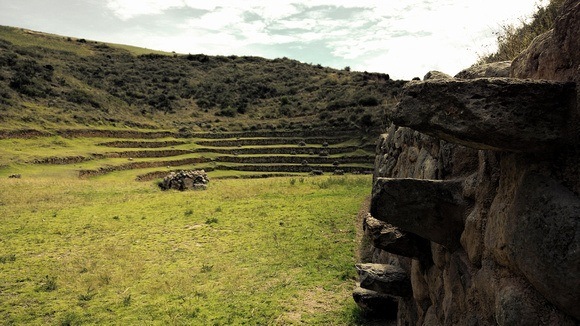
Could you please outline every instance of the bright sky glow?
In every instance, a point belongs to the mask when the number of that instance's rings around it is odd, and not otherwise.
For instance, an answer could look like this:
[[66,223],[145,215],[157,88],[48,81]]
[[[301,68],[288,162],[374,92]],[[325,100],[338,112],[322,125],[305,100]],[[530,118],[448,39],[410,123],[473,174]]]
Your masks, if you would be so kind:
[[269,58],[286,57],[304,62],[339,68],[350,66],[353,70],[386,73],[397,79],[410,79],[416,76],[421,77],[430,70],[438,70],[452,75],[474,63],[478,56],[495,50],[495,34],[501,25],[527,19],[543,2],[539,0],[430,0],[386,1],[364,0],[355,1],[335,0],[250,0],[246,1],[226,0],[53,0],[0,0],[0,24],[105,42],[129,44],[153,49],[185,53],[203,53],[211,55],[251,55]]

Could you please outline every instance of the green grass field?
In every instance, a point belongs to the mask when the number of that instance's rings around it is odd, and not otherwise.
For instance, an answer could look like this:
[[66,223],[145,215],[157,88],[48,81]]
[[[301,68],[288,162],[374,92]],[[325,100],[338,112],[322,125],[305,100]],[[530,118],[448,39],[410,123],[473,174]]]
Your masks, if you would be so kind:
[[[354,283],[355,219],[361,204],[370,192],[371,177],[354,175],[310,177],[303,174],[291,177],[260,179],[213,179],[206,191],[161,192],[154,182],[135,182],[133,171],[121,171],[87,179],[79,179],[74,169],[81,164],[53,165],[24,163],[29,159],[41,156],[83,154],[104,150],[85,139],[65,139],[56,137],[33,140],[4,140],[4,153],[10,153],[10,158],[5,157],[0,172],[0,319],[3,324],[98,325],[281,325],[292,324],[315,325],[352,325],[358,322],[357,309],[350,295]],[[22,179],[8,178],[8,173],[22,173]],[[216,177],[225,171],[216,171]]]

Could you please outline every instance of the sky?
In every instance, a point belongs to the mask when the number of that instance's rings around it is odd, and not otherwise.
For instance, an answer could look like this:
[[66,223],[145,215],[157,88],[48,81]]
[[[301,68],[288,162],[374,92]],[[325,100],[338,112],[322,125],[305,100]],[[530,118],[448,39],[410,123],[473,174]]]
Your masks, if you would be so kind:
[[110,43],[128,44],[152,49],[185,54],[232,55],[247,55],[264,57],[271,59],[285,57],[303,62],[342,69],[348,66],[351,70],[387,73],[394,79],[407,79],[424,76],[428,71],[437,70],[453,75],[476,62],[478,57],[495,50],[496,34],[503,25],[520,22],[530,17],[539,5],[545,5],[546,0],[333,0],[60,0],[0,0],[0,25],[19,27],[55,34]]

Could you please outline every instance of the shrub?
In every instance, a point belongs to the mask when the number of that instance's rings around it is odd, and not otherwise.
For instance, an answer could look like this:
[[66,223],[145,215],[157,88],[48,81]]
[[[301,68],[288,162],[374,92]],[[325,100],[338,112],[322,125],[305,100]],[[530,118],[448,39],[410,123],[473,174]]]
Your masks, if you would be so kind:
[[209,225],[218,223],[218,218],[212,217],[208,218],[207,218],[205,223]]
[[379,99],[373,96],[366,96],[360,99],[359,99],[358,103],[362,106],[368,107],[369,106],[376,106],[380,104]]
[[47,275],[45,277],[36,288],[37,291],[45,292],[49,292],[53,291],[57,289],[57,286],[56,277]]
[[360,119],[360,123],[362,127],[369,127],[373,125],[373,120],[371,115],[369,114],[364,114]]
[[203,265],[202,263],[201,272],[204,273],[208,273],[212,271],[213,269],[213,265],[209,265],[204,263]]
[[223,108],[215,115],[229,117],[234,117],[236,114],[237,110],[231,107],[225,107],[227,108]]
[[10,254],[6,255],[0,256],[0,263],[4,263],[13,262],[16,260],[16,255],[14,254]]

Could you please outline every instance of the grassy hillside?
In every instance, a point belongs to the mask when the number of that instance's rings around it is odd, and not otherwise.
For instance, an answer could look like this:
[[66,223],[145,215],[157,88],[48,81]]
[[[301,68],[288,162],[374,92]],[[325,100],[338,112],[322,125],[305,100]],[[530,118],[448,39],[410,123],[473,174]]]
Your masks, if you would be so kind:
[[270,60],[257,57],[211,56],[200,54],[177,55],[124,46],[51,35],[7,27],[0,27],[0,122],[3,129],[57,129],[64,125],[80,127],[123,127],[180,129],[192,131],[334,128],[368,130],[382,127],[385,123],[383,113],[385,107],[394,103],[403,81],[394,81],[384,74],[344,71],[308,64],[285,58]]

